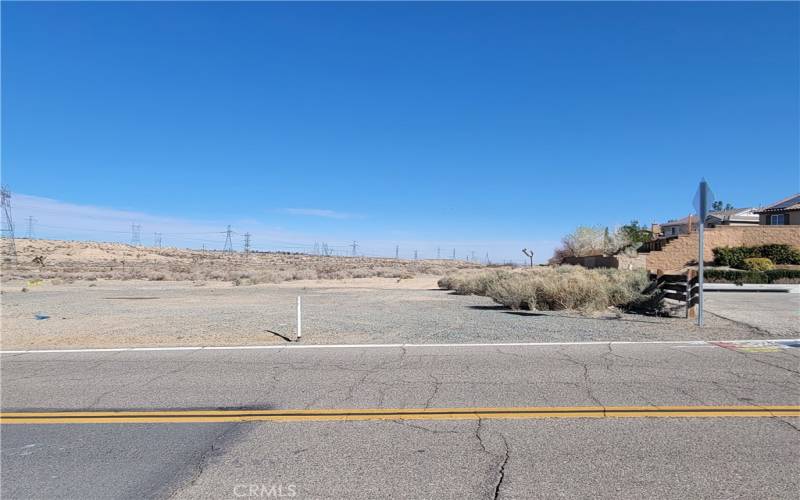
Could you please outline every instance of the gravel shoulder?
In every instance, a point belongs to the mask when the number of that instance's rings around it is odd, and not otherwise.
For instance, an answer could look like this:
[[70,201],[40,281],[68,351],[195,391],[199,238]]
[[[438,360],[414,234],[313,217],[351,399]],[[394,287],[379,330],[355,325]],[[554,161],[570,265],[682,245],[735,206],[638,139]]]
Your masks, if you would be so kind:
[[703,330],[683,318],[660,318],[609,313],[591,317],[572,312],[534,312],[506,310],[485,297],[461,296],[435,288],[436,278],[429,276],[408,280],[380,278],[340,281],[304,281],[236,287],[228,283],[210,283],[198,286],[189,282],[99,281],[54,285],[46,281],[22,293],[25,282],[6,282],[2,288],[2,349],[12,349],[281,344],[294,337],[296,296],[303,296],[303,343],[440,343],[507,342],[623,341],[767,338],[772,334],[710,313]]

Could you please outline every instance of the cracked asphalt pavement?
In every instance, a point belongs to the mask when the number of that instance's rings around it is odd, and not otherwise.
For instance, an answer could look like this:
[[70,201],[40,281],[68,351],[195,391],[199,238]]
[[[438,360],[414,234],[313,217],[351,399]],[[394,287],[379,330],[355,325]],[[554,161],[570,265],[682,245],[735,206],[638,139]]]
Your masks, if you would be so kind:
[[[797,498],[800,473],[800,419],[790,418],[580,418],[271,422],[2,425],[2,498],[275,498],[277,494],[299,498],[558,498],[562,497],[669,498]],[[800,405],[800,348],[787,348],[769,352],[744,352],[703,343],[681,343],[450,347],[425,346],[154,351],[7,354],[1,357],[2,411],[75,410],[437,408],[542,406],[703,405]]]

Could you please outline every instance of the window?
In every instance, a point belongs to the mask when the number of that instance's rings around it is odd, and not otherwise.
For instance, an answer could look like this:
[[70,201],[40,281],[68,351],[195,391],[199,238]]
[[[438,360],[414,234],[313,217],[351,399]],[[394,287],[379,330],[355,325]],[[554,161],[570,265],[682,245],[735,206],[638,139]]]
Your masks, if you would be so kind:
[[786,214],[777,214],[775,215],[771,215],[770,224],[771,225],[784,225],[786,224],[785,219],[786,221]]
[[669,228],[671,229],[671,235],[675,235],[676,233],[676,228],[674,227]]

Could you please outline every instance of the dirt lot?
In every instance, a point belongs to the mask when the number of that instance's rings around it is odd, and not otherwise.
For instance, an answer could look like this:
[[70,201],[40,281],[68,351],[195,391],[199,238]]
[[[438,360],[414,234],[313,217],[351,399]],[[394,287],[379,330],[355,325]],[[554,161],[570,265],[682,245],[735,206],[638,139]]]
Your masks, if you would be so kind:
[[[205,345],[257,345],[286,343],[282,337],[294,338],[296,296],[304,297],[304,343],[424,343],[533,341],[664,340],[758,338],[769,335],[742,324],[707,314],[707,327],[701,330],[685,319],[608,314],[592,317],[570,312],[523,312],[503,309],[484,297],[454,295],[436,288],[436,276],[422,276],[407,280],[379,278],[327,281],[321,280],[242,286],[213,281],[200,286],[189,282],[99,281],[54,285],[48,281],[32,286],[23,281],[4,282],[2,297],[2,349],[89,347]],[[27,285],[29,292],[21,291]]]
[[17,264],[9,264],[3,255],[2,280],[26,279],[60,280],[68,283],[77,280],[137,280],[160,281],[225,281],[241,285],[284,282],[298,280],[368,278],[377,277],[408,279],[418,275],[442,275],[453,270],[483,267],[479,264],[451,259],[414,260],[367,257],[360,256],[352,257],[325,255],[326,250],[322,247],[316,255],[270,252],[254,252],[246,255],[241,252],[228,253],[185,249],[133,246],[125,244],[82,241],[38,240],[19,239],[17,243]]

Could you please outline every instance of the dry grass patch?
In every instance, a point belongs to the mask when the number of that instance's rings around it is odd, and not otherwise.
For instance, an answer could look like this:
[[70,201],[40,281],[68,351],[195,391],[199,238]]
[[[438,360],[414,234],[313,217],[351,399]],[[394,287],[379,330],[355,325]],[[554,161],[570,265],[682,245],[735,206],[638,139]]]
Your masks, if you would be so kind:
[[599,311],[611,307],[628,309],[648,301],[650,297],[643,293],[650,281],[645,271],[636,270],[596,269],[592,270],[577,266],[560,266],[554,268],[474,270],[451,273],[439,281],[439,287],[453,290],[457,293],[488,296],[498,303],[513,309],[540,310],[577,310],[586,312]]

